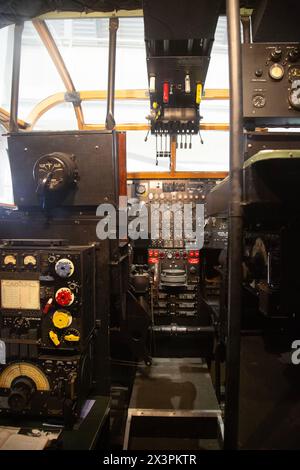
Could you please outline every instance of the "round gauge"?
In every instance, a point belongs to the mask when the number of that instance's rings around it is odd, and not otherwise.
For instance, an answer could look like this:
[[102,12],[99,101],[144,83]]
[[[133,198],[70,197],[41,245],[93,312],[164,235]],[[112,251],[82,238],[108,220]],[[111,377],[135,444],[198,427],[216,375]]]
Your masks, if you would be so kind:
[[280,80],[283,78],[284,74],[284,69],[282,65],[277,63],[275,63],[270,67],[269,72],[269,74],[272,79],[276,80]]
[[263,108],[265,106],[266,102],[266,98],[264,96],[260,95],[257,95],[253,97],[252,102],[254,107],[257,108]]
[[145,185],[141,184],[138,184],[136,187],[136,193],[140,195],[142,195],[146,192],[146,188]]
[[6,255],[4,258],[4,265],[6,266],[11,265],[15,265],[17,264],[17,260],[15,256],[13,255]]
[[173,256],[171,252],[168,252],[167,254],[167,258],[170,259],[172,259]]
[[33,175],[38,187],[41,187],[51,192],[60,191],[66,188],[70,184],[75,182],[77,177],[77,170],[76,165],[71,155],[60,153],[52,153],[41,157],[36,163],[33,170]]
[[26,257],[25,255],[23,262],[25,266],[32,265],[32,266],[36,266],[37,262],[37,260],[35,256],[31,255],[27,255]]
[[296,109],[300,110],[300,80],[294,80],[292,83],[290,92],[289,97],[289,101],[291,106]]

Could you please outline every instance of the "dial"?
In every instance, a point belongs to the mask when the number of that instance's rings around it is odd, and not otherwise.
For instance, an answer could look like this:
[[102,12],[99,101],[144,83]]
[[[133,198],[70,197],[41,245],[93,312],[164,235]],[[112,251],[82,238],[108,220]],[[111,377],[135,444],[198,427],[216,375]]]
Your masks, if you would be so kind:
[[140,184],[136,186],[136,193],[140,195],[144,194],[146,191],[146,187],[144,186],[146,185]]
[[67,327],[71,325],[72,321],[72,317],[70,313],[66,310],[56,310],[53,315],[52,320],[53,323],[56,328],[61,329],[67,328]]
[[60,258],[55,265],[55,271],[58,276],[62,278],[64,278],[71,277],[74,272],[74,265],[72,261],[70,259],[66,258]]
[[263,108],[265,106],[266,102],[266,100],[264,96],[260,95],[256,95],[255,97],[254,95],[252,102],[254,107],[257,108]]
[[26,257],[25,255],[23,262],[25,266],[30,266],[28,265],[35,266],[36,266],[37,262],[37,260],[35,256],[31,255],[27,255]]
[[62,306],[70,306],[74,301],[75,297],[73,293],[69,288],[65,287],[58,289],[55,294],[55,299],[58,304]]
[[54,153],[42,156],[36,163],[33,170],[33,175],[38,187],[37,192],[43,191],[54,192],[63,190],[72,183],[76,182],[77,176],[77,170],[75,162],[71,155],[56,152]]
[[274,63],[270,68],[269,70],[269,74],[272,79],[276,80],[280,80],[283,78],[284,74],[284,70],[283,66],[277,63]]
[[15,255],[6,255],[4,258],[4,265],[6,266],[11,265],[15,266],[17,264],[17,260]]
[[294,80],[292,83],[290,92],[289,97],[289,101],[292,107],[296,109],[300,110],[300,79],[298,80]]

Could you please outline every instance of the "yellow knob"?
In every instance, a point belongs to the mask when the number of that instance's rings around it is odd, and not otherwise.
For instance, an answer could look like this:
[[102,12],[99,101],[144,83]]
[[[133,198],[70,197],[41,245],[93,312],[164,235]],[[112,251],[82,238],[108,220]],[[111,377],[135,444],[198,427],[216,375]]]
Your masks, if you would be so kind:
[[70,325],[72,321],[72,317],[69,312],[68,312],[64,310],[56,310],[53,315],[52,320],[55,327],[61,329],[66,328]]
[[54,331],[50,330],[49,332],[49,336],[51,340],[54,344],[56,346],[57,346],[61,343],[60,342],[58,338],[58,336]]
[[80,338],[80,336],[78,335],[73,334],[69,334],[65,336],[64,335],[64,339],[67,341],[74,342],[78,342]]
[[153,102],[153,106],[152,104],[153,108],[153,109],[157,109],[158,107],[158,103],[157,102]]

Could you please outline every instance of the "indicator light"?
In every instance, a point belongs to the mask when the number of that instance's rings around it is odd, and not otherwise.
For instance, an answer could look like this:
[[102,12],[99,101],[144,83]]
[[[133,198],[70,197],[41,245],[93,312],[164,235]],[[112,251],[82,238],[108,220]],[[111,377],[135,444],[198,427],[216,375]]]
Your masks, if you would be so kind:
[[164,252],[160,252],[160,256],[159,254],[160,259],[164,259],[165,255]]
[[153,250],[149,250],[148,253],[149,257],[152,257],[153,255]]
[[151,264],[155,264],[159,263],[159,259],[157,258],[152,257],[148,258],[148,263]]
[[199,264],[199,258],[189,258],[188,261],[189,264]]
[[180,259],[180,253],[178,252],[176,252],[175,257],[176,259]]
[[153,253],[154,258],[155,257],[158,257],[159,255],[159,253],[156,249]]
[[195,252],[194,251],[190,251],[189,254],[190,257],[194,257],[195,256]]

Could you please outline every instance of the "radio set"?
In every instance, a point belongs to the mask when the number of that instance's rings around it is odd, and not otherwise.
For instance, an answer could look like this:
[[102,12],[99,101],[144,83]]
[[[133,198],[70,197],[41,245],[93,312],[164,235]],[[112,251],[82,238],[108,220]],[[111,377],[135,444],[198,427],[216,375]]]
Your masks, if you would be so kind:
[[21,412],[25,414],[67,417],[71,414],[75,417],[81,401],[89,389],[91,382],[91,363],[92,346],[91,341],[95,325],[95,251],[93,246],[69,246],[60,241],[48,240],[9,240],[0,247],[0,286],[1,290],[0,335],[1,341],[5,344],[6,356],[5,363],[0,365],[0,413]]

